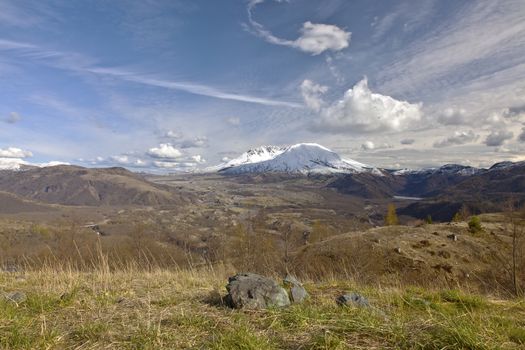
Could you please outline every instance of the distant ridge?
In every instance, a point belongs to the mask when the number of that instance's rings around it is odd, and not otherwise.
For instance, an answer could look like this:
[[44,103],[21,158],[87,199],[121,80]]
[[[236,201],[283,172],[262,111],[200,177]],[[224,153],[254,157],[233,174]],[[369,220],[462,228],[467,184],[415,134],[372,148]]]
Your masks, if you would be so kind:
[[12,193],[23,198],[46,203],[86,206],[111,205],[169,205],[180,204],[188,199],[175,191],[173,187],[151,183],[139,175],[120,167],[100,169],[66,165],[27,169],[23,171],[3,171],[0,177],[0,191]]

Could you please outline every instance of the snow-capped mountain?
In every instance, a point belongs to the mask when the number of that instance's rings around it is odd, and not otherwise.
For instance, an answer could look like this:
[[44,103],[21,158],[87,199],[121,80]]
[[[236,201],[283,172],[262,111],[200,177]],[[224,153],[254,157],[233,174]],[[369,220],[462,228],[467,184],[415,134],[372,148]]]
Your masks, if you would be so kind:
[[341,158],[338,154],[323,146],[313,143],[301,143],[292,146],[286,147],[265,146],[251,150],[245,153],[238,158],[232,160],[220,166],[218,170],[223,173],[230,174],[256,173],[271,172],[303,174],[315,173],[319,174],[342,173],[352,173],[371,172],[381,175],[381,172],[377,169],[355,161]]
[[465,166],[457,164],[447,164],[440,167],[432,168],[427,168],[414,170],[410,169],[403,169],[395,171],[391,174],[396,175],[435,175],[435,174],[467,176],[473,175],[478,173],[484,169],[482,169],[469,166]]

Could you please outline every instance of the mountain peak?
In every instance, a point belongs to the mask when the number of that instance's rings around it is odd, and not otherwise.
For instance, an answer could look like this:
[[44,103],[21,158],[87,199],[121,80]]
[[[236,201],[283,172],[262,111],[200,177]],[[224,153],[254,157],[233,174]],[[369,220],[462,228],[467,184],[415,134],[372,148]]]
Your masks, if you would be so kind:
[[255,173],[270,172],[302,174],[306,174],[315,173],[319,174],[340,173],[375,172],[380,173],[380,171],[374,168],[358,162],[341,158],[337,153],[323,146],[316,143],[299,143],[288,147],[272,146],[264,146],[256,148],[244,153],[239,157],[217,167],[216,170],[229,174]]

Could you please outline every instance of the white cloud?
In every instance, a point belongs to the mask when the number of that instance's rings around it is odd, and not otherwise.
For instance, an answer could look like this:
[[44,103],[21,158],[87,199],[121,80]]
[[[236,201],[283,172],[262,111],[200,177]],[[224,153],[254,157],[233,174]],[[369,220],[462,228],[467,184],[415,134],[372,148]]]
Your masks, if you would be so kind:
[[206,160],[200,155],[193,155],[195,156],[191,156],[191,159],[197,163],[200,164],[206,163]]
[[181,157],[182,157],[182,152],[172,146],[172,144],[168,143],[164,143],[159,145],[159,147],[155,147],[150,149],[147,153],[150,157],[154,158],[163,159],[177,159]]
[[10,124],[14,124],[21,120],[21,115],[15,112],[11,112],[4,120],[5,122]]
[[192,139],[185,140],[180,143],[180,147],[183,149],[190,148],[201,148],[208,147],[208,138],[204,136],[200,136]]
[[32,152],[20,149],[20,148],[13,147],[9,147],[5,149],[0,149],[0,158],[24,158],[31,157],[33,156]]
[[514,135],[512,132],[505,130],[496,130],[498,131],[493,131],[489,134],[485,140],[485,144],[488,146],[502,146],[507,140],[511,139]]
[[319,120],[315,124],[314,129],[320,131],[326,131],[338,133],[350,132],[404,131],[416,127],[422,118],[422,103],[412,104],[406,101],[400,101],[388,96],[374,93],[369,89],[367,79],[364,78],[345,93],[342,99],[325,108],[321,108]]
[[370,141],[365,141],[361,146],[361,150],[364,151],[377,150],[388,149],[392,148],[392,145],[388,144],[389,143],[375,144],[374,142]]
[[172,162],[158,161],[154,161],[153,164],[155,167],[165,169],[182,170],[186,170],[189,168],[195,168],[198,164],[194,162]]
[[235,93],[225,92],[213,87],[190,82],[179,82],[156,79],[135,73],[116,69],[102,68],[82,67],[77,69],[79,70],[103,76],[109,76],[130,82],[151,86],[186,92],[198,95],[220,99],[259,104],[270,106],[276,106],[297,108],[301,108],[302,105],[295,103]]
[[304,80],[301,85],[301,93],[306,104],[309,108],[317,112],[319,112],[324,104],[324,102],[320,96],[328,91],[328,87],[316,84],[309,80]]
[[182,139],[183,137],[183,133],[178,131],[170,130],[168,130],[164,135],[165,138],[178,139]]
[[114,156],[110,157],[110,159],[112,162],[124,165],[126,165],[130,164],[131,160],[130,159],[127,155],[120,155],[118,156]]
[[477,135],[471,130],[467,131],[455,131],[453,135],[444,139],[435,142],[433,145],[436,148],[440,148],[447,147],[455,145],[461,145],[472,142],[476,141],[479,137],[479,135]]
[[320,24],[315,24],[308,21],[304,23],[301,32],[301,36],[293,42],[293,46],[303,51],[316,55],[328,50],[335,51],[339,51],[349,46],[351,34],[334,25]]
[[461,108],[446,108],[438,117],[438,123],[445,125],[459,125],[466,124],[467,120],[466,121],[467,114],[466,110]]
[[230,117],[226,119],[226,122],[231,125],[236,126],[240,125],[240,118],[236,117]]
[[373,150],[375,148],[375,144],[371,141],[365,141],[361,146],[361,150],[365,150],[363,151],[369,150]]
[[251,31],[271,44],[286,46],[295,48],[313,55],[318,55],[328,50],[337,52],[342,50],[349,46],[351,36],[351,32],[347,32],[335,25],[314,23],[309,21],[305,22],[300,30],[301,34],[296,40],[289,40],[280,38],[275,36],[262,25],[253,19],[253,13],[254,7],[264,1],[255,0],[248,3],[248,16]]

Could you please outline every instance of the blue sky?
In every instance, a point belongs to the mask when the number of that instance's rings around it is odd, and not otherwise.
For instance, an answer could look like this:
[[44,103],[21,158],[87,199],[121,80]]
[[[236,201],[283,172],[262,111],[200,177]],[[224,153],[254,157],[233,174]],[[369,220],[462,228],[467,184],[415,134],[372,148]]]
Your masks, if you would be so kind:
[[318,142],[349,158],[384,167],[419,167],[454,162],[485,166],[500,160],[525,160],[525,3],[521,0],[438,1],[250,0],[63,1],[0,0],[0,168],[20,163],[43,164],[56,161],[87,166],[124,166],[136,170],[161,171],[189,170],[212,166],[258,145]]

